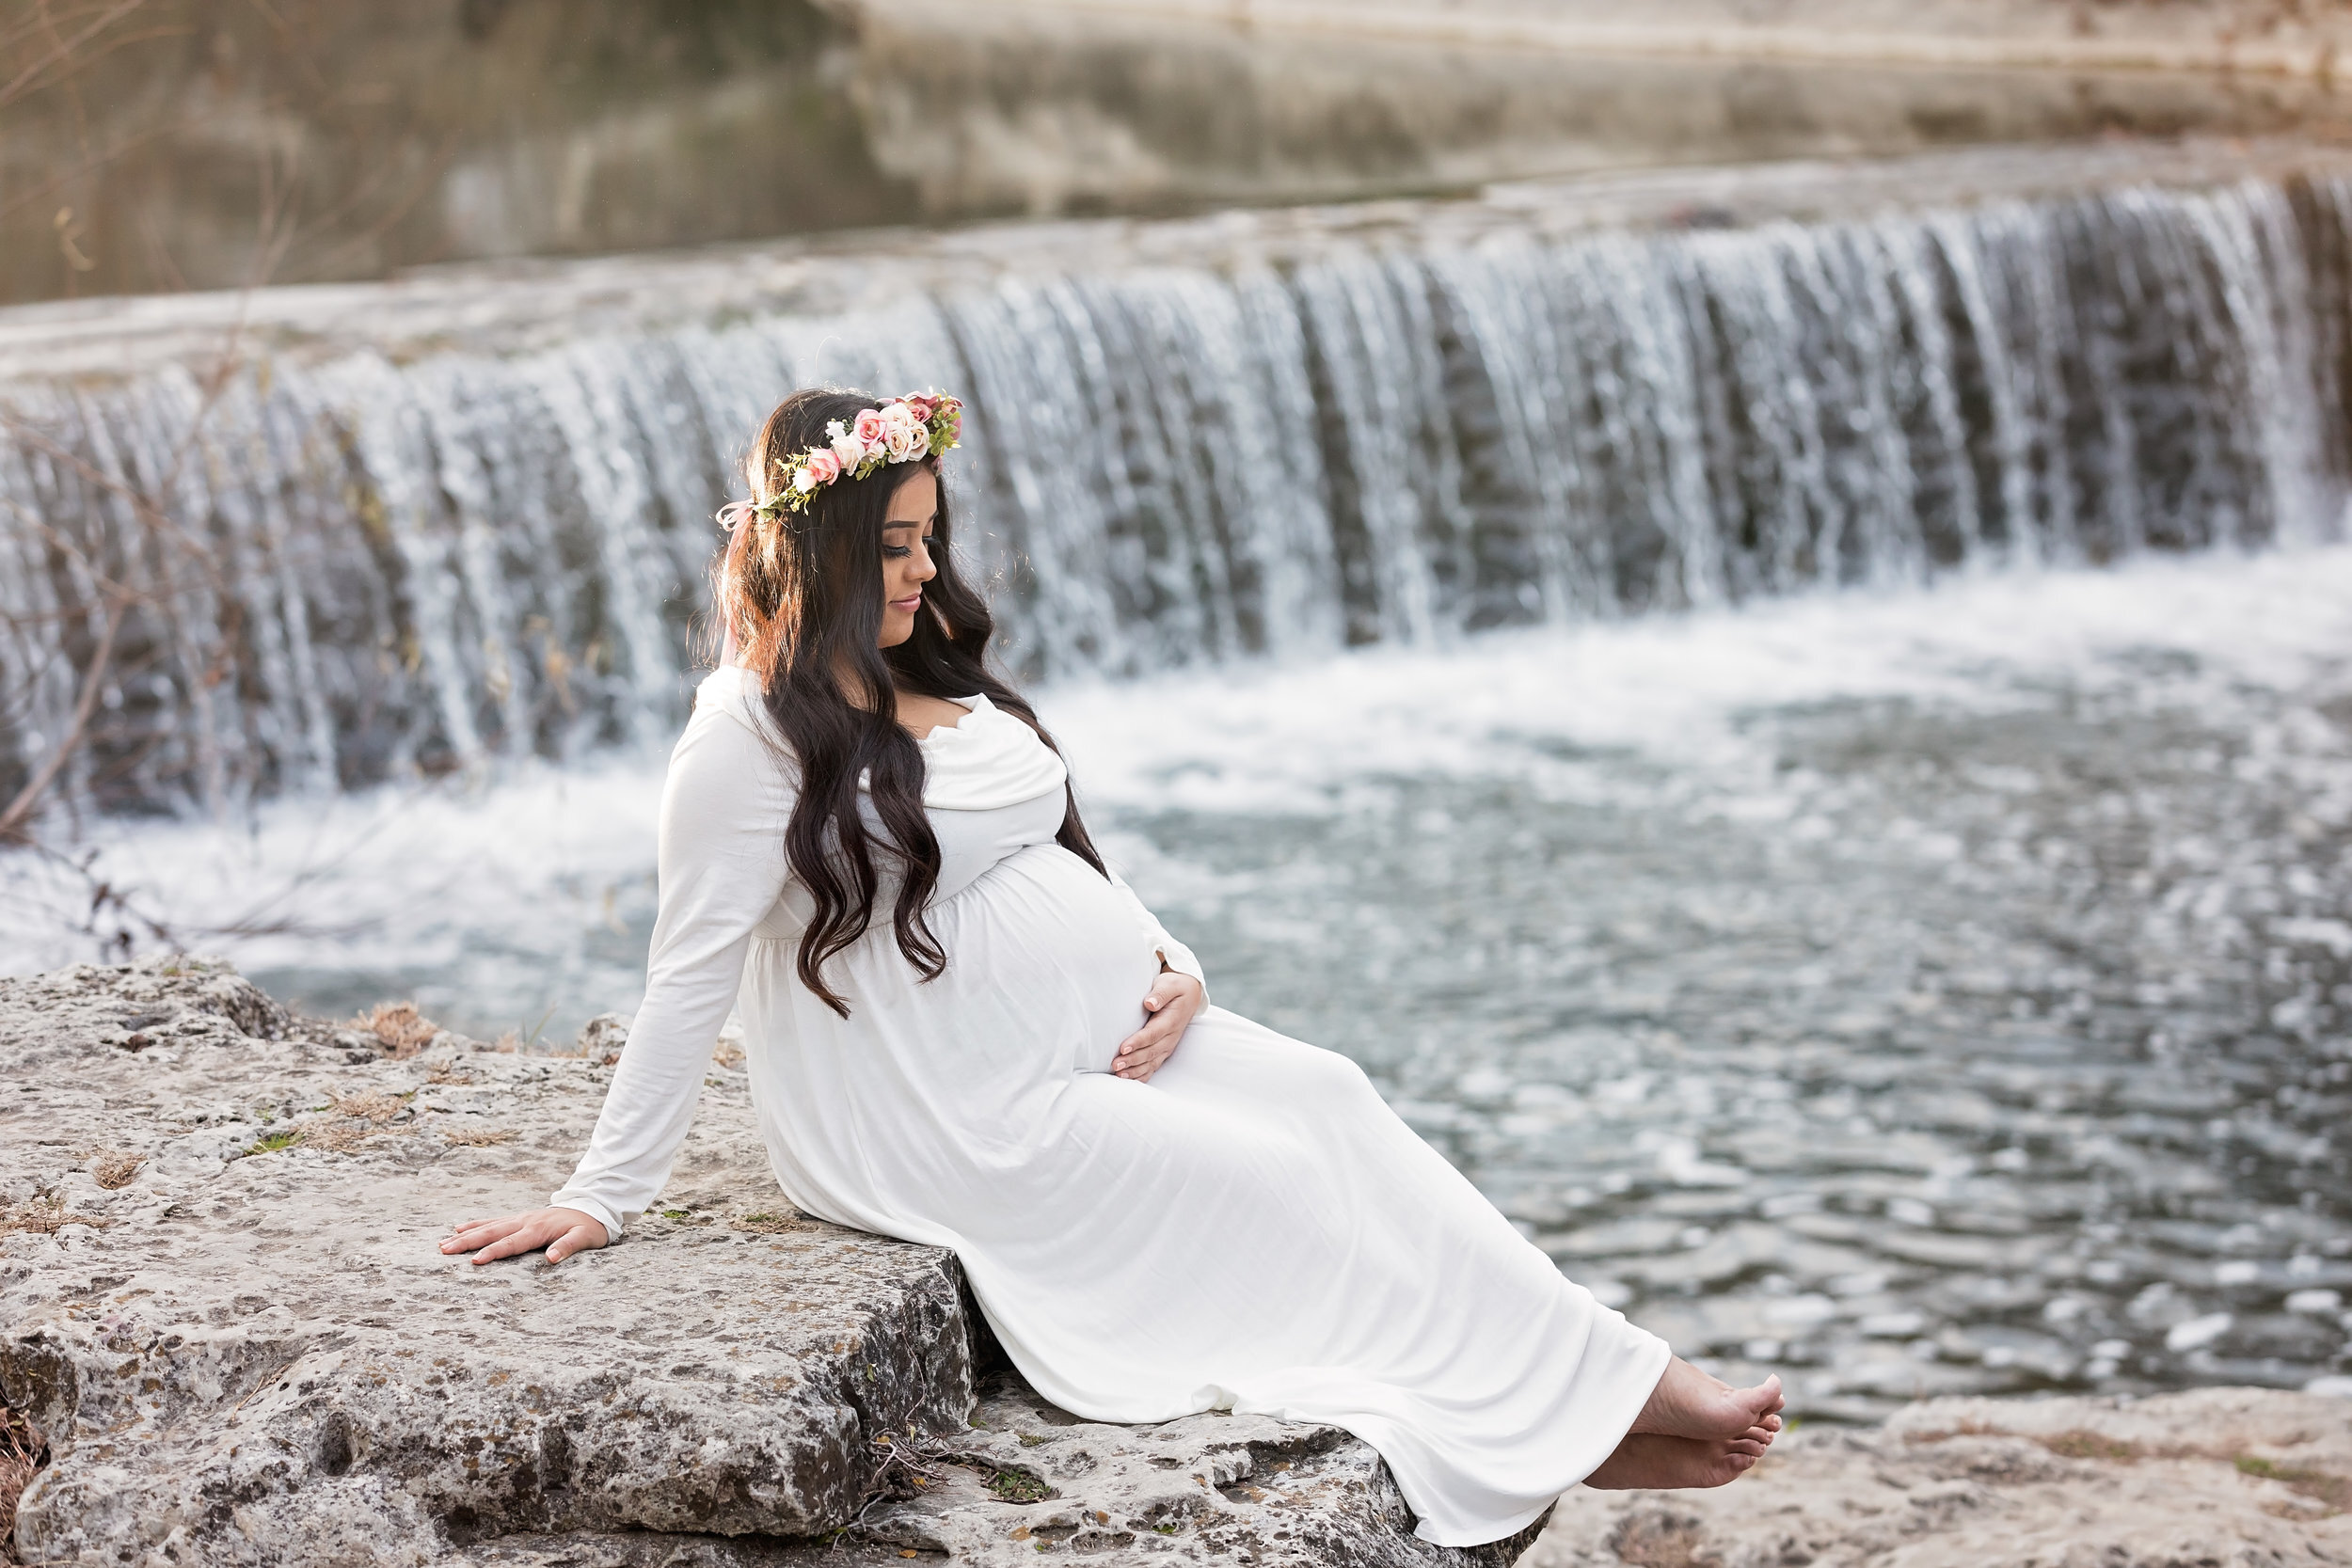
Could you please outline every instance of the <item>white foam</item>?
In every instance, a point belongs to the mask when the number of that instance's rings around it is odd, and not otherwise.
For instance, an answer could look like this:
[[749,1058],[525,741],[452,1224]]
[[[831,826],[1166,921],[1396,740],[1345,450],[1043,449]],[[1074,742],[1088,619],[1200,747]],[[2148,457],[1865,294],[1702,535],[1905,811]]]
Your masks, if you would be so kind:
[[[1577,762],[1576,749],[1616,749],[1655,760],[1675,787],[1704,788],[1719,807],[1772,822],[1789,812],[1766,749],[1743,731],[1741,716],[1782,705],[1890,698],[1984,711],[2046,703],[2057,681],[2130,694],[2151,678],[2128,657],[2158,649],[2176,657],[2161,687],[2165,703],[2227,704],[2243,685],[2293,689],[2340,667],[2352,646],[2352,546],[2242,556],[2142,557],[2117,570],[1975,575],[1925,588],[1830,593],[1702,613],[1487,636],[1444,649],[1377,648],[1308,663],[1219,668],[1128,683],[1065,683],[1037,695],[1117,853],[1149,892],[1157,866],[1115,825],[1122,815],[1174,807],[1211,812],[1329,812],[1378,775],[1511,773],[1561,792],[1627,787]],[[533,764],[491,779],[271,802],[242,826],[103,822],[72,852],[91,858],[87,877],[22,852],[0,857],[0,972],[20,973],[98,957],[119,917],[89,918],[93,877],[183,942],[257,972],[436,975],[435,989],[508,1017],[541,996],[580,1013],[635,1005],[647,913],[662,757],[638,753],[564,769]],[[128,922],[139,948],[161,940]]]

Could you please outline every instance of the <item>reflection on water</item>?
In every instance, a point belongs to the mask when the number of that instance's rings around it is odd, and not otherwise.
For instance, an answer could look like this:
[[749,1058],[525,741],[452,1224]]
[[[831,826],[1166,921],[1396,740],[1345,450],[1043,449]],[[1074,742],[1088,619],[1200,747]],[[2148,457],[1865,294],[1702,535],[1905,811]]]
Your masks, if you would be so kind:
[[[2352,546],[2137,562],[2109,572],[2019,574],[1474,640],[1452,651],[1375,650],[1282,666],[1045,689],[1041,706],[1073,758],[1095,829],[1170,926],[1201,950],[1219,1003],[1361,1059],[1396,1105],[1566,1268],[1696,1357],[1782,1369],[1805,1414],[1867,1416],[1919,1392],[2248,1383],[2293,1386],[2352,1370]],[[238,918],[249,930],[207,940],[280,993],[326,1010],[411,992],[457,1027],[566,1038],[591,1012],[633,1006],[642,978],[658,758],[561,769],[528,766],[496,784],[264,806],[254,834],[117,825],[98,868],[174,919]],[[0,916],[9,968],[82,957],[22,881]]]

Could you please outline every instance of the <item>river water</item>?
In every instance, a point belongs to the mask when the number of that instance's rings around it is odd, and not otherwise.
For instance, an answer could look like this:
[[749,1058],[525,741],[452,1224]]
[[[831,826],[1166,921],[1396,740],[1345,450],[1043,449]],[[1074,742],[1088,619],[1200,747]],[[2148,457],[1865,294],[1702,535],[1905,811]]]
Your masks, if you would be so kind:
[[225,955],[285,997],[333,1012],[400,995],[468,1032],[559,1041],[640,986],[661,756],[694,675],[688,641],[731,453],[783,387],[821,377],[962,390],[970,442],[950,462],[960,526],[1113,856],[1208,962],[1218,1001],[1361,1060],[1395,1105],[1569,1271],[1712,1367],[1784,1369],[1806,1414],[1865,1418],[1917,1393],[2344,1378],[2352,1274],[2352,546],[2344,542],[2352,181],[2326,159],[2119,153],[2111,163],[2030,158],[1613,186],[1497,189],[1476,202],[969,234],[866,253],[756,252],[251,296],[230,310],[247,348],[210,368],[184,349],[226,317],[218,300],[0,314],[0,796],[68,733],[107,594],[134,603],[36,850],[0,858],[0,964],[13,971],[181,942]]
[[[1780,1369],[1806,1415],[1866,1418],[1916,1393],[2306,1382],[2352,1370],[2352,546],[2140,560],[2117,570],[1994,574],[1918,591],[1837,594],[1585,628],[1497,633],[1447,651],[1373,650],[1246,671],[1046,686],[1040,701],[1074,760],[1096,830],[1168,924],[1202,952],[1218,1003],[1361,1060],[1395,1105],[1571,1273],[1710,1366]],[[411,993],[456,1026],[564,1040],[590,1012],[634,1006],[650,919],[658,754],[262,809],[251,832],[149,825],[103,834],[105,871],[174,926],[247,927],[204,938],[280,994],[335,1012]],[[86,957],[81,883],[57,879],[46,910],[20,879],[1,936],[17,966]]]

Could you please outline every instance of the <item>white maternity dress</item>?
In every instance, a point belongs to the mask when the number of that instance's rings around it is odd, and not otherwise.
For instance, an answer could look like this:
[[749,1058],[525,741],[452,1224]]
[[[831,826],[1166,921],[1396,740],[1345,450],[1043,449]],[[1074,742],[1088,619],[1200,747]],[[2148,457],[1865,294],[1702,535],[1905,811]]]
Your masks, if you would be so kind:
[[1088,1419],[1149,1423],[1216,1407],[1341,1425],[1382,1452],[1428,1541],[1466,1546],[1515,1533],[1600,1463],[1620,1441],[1668,1362],[1668,1348],[1570,1281],[1388,1108],[1353,1062],[1208,1006],[1149,1084],[1107,1071],[1161,964],[1199,976],[1199,965],[1136,898],[1054,841],[1064,814],[1062,762],[1018,719],[975,697],[967,717],[923,738],[927,805],[943,861],[928,920],[949,958],[944,976],[919,984],[883,916],[825,972],[852,1012],[840,1020],[797,981],[797,939],[811,908],[783,850],[795,777],[752,675],[725,667],[705,680],[665,782],[648,985],[586,1156],[553,1202],[596,1215],[613,1236],[657,1198],[687,1131],[719,1030],[739,1006],[752,1093],[782,1192],[803,1212],[844,1225],[954,1250],[1013,1363],[1045,1399]]

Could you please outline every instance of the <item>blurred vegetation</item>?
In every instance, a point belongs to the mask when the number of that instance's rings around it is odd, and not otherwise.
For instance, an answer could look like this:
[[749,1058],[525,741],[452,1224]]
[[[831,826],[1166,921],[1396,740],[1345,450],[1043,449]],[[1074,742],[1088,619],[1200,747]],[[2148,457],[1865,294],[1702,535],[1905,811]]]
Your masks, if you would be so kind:
[[[1617,25],[1602,0],[1363,0],[1360,25],[1338,32],[1278,24],[1289,0],[1238,0],[1232,13],[1173,15],[1149,5],[1069,7],[958,0],[11,0],[0,19],[0,301],[377,277],[433,261],[626,252],[888,224],[1182,212],[1466,191],[1486,182],[1664,165],[1891,154],[1964,144],[2195,134],[2352,135],[2352,103],[2331,73],[1939,65],[1932,50],[1907,64],[1744,53],[1736,41],[1630,54],[1467,43],[1444,28],[1517,9]],[[1656,0],[1640,24],[1706,30],[1715,23],[1938,34],[2327,38],[2346,0],[2106,0],[2021,8],[2014,0],[1785,0],[1760,13],[1750,0]],[[1382,24],[1402,15],[1428,35],[1409,38]]]
[[890,221],[913,214],[912,196],[876,171],[844,83],[854,43],[838,22],[801,0],[464,0],[372,7],[341,0],[32,0],[0,32],[0,300],[364,277],[444,258],[605,251]]

